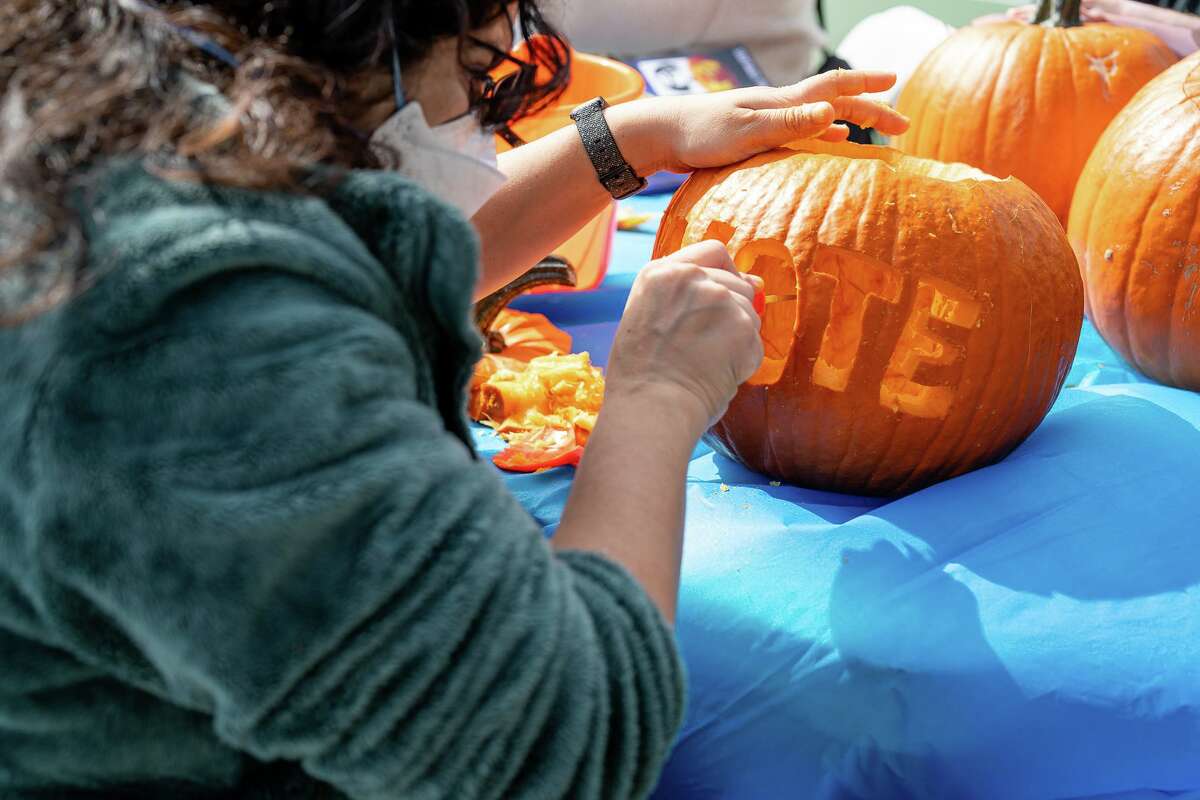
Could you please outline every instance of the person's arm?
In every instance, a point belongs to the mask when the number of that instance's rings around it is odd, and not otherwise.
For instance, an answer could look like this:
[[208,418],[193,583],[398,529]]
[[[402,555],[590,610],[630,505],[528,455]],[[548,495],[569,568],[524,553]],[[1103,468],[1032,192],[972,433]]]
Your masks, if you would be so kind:
[[[621,152],[639,176],[646,177],[660,169],[686,173],[697,168],[723,166],[802,138],[846,139],[845,126],[830,126],[838,118],[891,135],[903,133],[908,122],[894,110],[858,95],[886,90],[894,84],[894,74],[859,71],[838,71],[817,76],[787,88],[758,87],[692,97],[650,98],[609,108],[605,114]],[[475,296],[482,297],[509,283],[548,254],[605,207],[611,198],[601,186],[573,125],[500,156],[500,167],[510,180],[472,219],[482,242],[482,272]]]
[[599,552],[627,567],[669,621],[674,621],[683,533],[685,473],[693,449],[701,434],[721,415],[736,390],[761,364],[760,320],[752,305],[755,284],[738,275],[723,244],[707,241],[687,248],[645,268],[636,282],[612,351],[604,406],[582,462],[553,545],[560,550],[584,549]]

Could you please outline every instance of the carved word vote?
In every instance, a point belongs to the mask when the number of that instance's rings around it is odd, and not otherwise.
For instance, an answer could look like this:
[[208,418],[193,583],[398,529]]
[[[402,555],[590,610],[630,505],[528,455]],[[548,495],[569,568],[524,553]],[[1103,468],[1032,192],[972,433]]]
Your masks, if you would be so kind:
[[[949,413],[955,394],[955,387],[922,385],[913,379],[921,364],[949,366],[961,358],[961,351],[936,334],[929,326],[932,319],[963,329],[973,328],[980,318],[981,306],[967,291],[941,279],[917,277],[913,303],[885,369],[879,391],[879,402],[884,408],[922,418],[941,419]],[[817,244],[810,271],[833,284],[826,324],[811,375],[812,384],[837,392],[846,392],[861,348],[865,316],[869,301],[899,305],[905,288],[905,274],[886,262],[844,248]],[[759,239],[746,242],[733,257],[739,270],[761,272],[772,265],[760,263],[763,258],[791,265],[795,260],[784,242],[773,239]],[[728,243],[734,238],[735,228],[717,220],[708,227],[704,238]]]

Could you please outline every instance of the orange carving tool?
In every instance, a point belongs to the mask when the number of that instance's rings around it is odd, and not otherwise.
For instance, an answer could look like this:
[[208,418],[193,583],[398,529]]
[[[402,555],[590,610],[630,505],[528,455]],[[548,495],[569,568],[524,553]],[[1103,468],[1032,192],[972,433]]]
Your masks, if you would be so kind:
[[755,293],[753,301],[753,306],[755,310],[760,316],[764,314],[767,306],[768,305],[780,302],[793,301],[797,300],[797,295],[793,294],[789,295],[767,295],[764,291],[760,290]]

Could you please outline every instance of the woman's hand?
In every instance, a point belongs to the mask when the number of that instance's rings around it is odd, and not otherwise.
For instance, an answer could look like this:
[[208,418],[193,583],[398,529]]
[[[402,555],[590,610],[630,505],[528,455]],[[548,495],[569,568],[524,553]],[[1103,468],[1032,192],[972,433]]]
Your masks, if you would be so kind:
[[[824,74],[785,88],[757,87],[699,96],[650,98],[610,107],[604,114],[622,154],[639,176],[646,177],[664,168],[684,173],[700,167],[720,167],[802,138],[846,139],[848,129],[832,124],[837,118],[873,127],[888,135],[905,131],[908,121],[889,107],[859,95],[888,90],[896,81],[891,73],[848,70]],[[472,219],[481,237],[483,263],[477,298],[503,287],[561,244],[610,204],[612,199],[600,182],[573,124],[500,156],[498,164],[509,180]]]
[[614,345],[608,369],[605,405],[619,405],[633,398],[648,398],[660,412],[687,417],[696,438],[721,416],[739,386],[753,374],[761,364],[763,352],[759,331],[762,320],[753,308],[754,293],[761,285],[756,278],[739,274],[723,244],[705,240],[648,265],[641,271],[632,289]]
[[633,286],[608,364],[604,404],[588,444],[553,544],[559,550],[594,550],[623,565],[646,590],[668,622],[673,622],[678,590],[685,501],[685,473],[697,439],[723,413],[738,386],[756,371],[764,355],[759,335],[760,321],[751,301],[761,282],[738,274],[723,244],[706,240],[646,266]]
[[698,168],[723,166],[798,140],[816,138],[834,142],[847,139],[848,127],[833,124],[835,120],[843,120],[890,135],[902,134],[908,128],[908,119],[886,105],[859,95],[886,91],[896,83],[894,73],[838,69],[783,88],[754,87],[704,95],[650,98],[611,108],[607,113],[622,152],[640,176],[660,170],[688,172]]

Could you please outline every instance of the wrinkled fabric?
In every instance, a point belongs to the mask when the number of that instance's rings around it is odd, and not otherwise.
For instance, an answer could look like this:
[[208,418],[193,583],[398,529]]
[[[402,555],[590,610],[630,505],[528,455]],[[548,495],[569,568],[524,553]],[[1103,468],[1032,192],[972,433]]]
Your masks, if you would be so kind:
[[642,796],[651,789],[682,716],[682,678],[673,639],[648,598],[623,570],[596,555],[551,553],[538,527],[470,447],[464,388],[481,343],[468,322],[477,246],[465,221],[403,179],[379,173],[352,174],[323,200],[163,182],[135,164],[116,166],[81,195],[94,284],[76,299],[22,326],[0,332],[0,797],[236,797],[465,798]]
[[[677,629],[689,675],[688,716],[655,798],[870,800],[941,798],[948,800],[1140,800],[1200,797],[1200,527],[1195,510],[1200,467],[1200,395],[1151,383],[1119,359],[1087,322],[1064,393],[1042,425],[1005,461],[892,502],[779,486],[700,446],[688,470],[687,524]],[[523,298],[519,308],[546,313],[603,365],[633,276],[649,256],[653,233],[619,233],[616,259],[600,292]],[[569,489],[569,469],[505,479],[520,501],[552,535]],[[637,211],[661,210],[664,198],[636,198]],[[482,451],[498,447],[486,430],[475,431]]]

